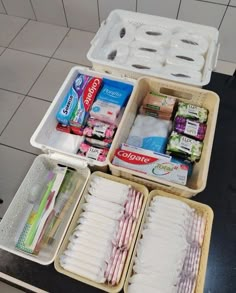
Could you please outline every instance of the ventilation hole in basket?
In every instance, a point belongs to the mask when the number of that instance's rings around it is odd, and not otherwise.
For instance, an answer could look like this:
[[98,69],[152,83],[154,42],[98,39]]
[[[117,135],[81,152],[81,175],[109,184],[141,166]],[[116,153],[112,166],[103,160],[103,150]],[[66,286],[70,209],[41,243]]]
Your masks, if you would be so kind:
[[160,89],[160,93],[165,95],[172,96],[179,98],[191,100],[193,96],[191,93],[186,92],[179,90],[180,91],[176,90],[170,88],[162,87]]
[[184,43],[191,44],[192,45],[196,45],[194,46],[199,45],[198,43],[190,40],[184,39],[180,40]]
[[180,59],[186,60],[189,61],[193,61],[195,60],[189,57],[177,55],[176,57]]
[[3,204],[3,201],[0,197],[0,204]]
[[123,38],[124,37],[126,33],[126,29],[124,28],[123,27],[120,31],[120,38]]
[[159,32],[147,31],[146,30],[146,34],[152,36],[159,36],[163,34]]
[[117,50],[113,50],[112,53],[111,51],[107,57],[108,60],[114,60],[117,54]]
[[140,49],[139,47],[139,50],[151,52],[156,52],[158,51],[154,49],[141,47]]
[[132,64],[132,67],[139,69],[149,69],[151,68],[143,65],[136,64]]
[[107,70],[103,71],[108,74],[112,74],[113,73]]
[[172,76],[186,78],[190,78],[190,76],[184,74],[178,73],[177,74],[171,73]]

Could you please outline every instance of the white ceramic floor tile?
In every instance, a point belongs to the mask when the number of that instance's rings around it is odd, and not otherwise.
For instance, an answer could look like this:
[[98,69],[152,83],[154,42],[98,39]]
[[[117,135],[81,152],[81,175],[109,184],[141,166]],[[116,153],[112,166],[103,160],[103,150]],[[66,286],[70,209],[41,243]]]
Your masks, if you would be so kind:
[[18,51],[10,49],[7,49],[0,57],[0,88],[14,91],[18,93],[27,94],[33,84],[45,66],[49,59],[45,57],[43,57],[36,55]]
[[[17,190],[25,176],[32,163],[36,156],[21,151],[10,148],[6,146],[0,145],[0,184],[1,188],[0,193],[0,198],[3,202],[0,206],[0,217],[2,218],[5,212],[13,198]],[[0,283],[0,292],[8,293],[8,291],[1,290],[3,285]]]
[[0,56],[2,54],[5,49],[4,47],[0,47]]
[[98,9],[98,5],[97,0],[63,0],[66,14],[68,23],[68,26],[74,28],[88,31],[92,32],[96,32],[98,30],[99,26]]
[[88,60],[86,56],[87,53],[90,47],[90,43],[93,38],[96,35],[93,33],[71,29],[70,31],[60,46],[57,50],[53,57],[63,60],[72,62],[80,64],[87,66],[91,66],[91,64]]
[[214,71],[229,75],[233,75],[233,74],[236,69],[236,64],[234,63],[224,61],[220,60],[218,60],[217,66],[215,70]]
[[6,15],[4,14],[0,14],[0,46],[7,47],[12,40],[17,34],[23,26],[27,21],[26,19],[21,18],[13,16]]
[[0,135],[1,133],[8,122],[11,118],[14,113],[22,101],[24,97],[23,95],[13,93],[3,90],[0,89]]
[[50,104],[51,103],[33,98],[27,97],[25,99],[3,132],[0,138],[0,143],[14,147],[23,150],[37,154],[41,152],[30,145],[30,139],[33,133],[37,127],[44,115]]
[[75,64],[69,63],[64,61],[53,59],[52,58],[38,79],[29,93],[29,96],[31,96],[44,99],[51,101],[53,100],[59,89],[66,77],[70,70]]
[[54,24],[58,25],[67,26],[66,19],[63,6],[62,0],[31,0],[32,5],[38,21]]
[[69,29],[65,27],[53,25],[35,21],[29,21],[18,35],[10,45],[10,48],[21,50],[27,52],[34,53],[46,56],[52,56],[55,51],[65,36]]
[[26,18],[35,19],[35,17],[30,0],[2,0],[3,3],[7,12],[7,14]]

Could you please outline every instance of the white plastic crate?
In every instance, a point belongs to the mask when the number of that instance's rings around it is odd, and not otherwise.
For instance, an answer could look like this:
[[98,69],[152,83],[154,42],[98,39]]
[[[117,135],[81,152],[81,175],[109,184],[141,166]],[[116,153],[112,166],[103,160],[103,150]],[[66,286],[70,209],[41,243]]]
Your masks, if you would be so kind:
[[[141,76],[150,76],[162,78],[196,86],[201,87],[209,83],[213,69],[216,67],[218,57],[219,49],[218,39],[219,33],[217,29],[212,27],[196,24],[188,22],[145,14],[122,10],[115,10],[110,13],[107,19],[102,23],[100,28],[91,43],[91,47],[86,57],[92,62],[94,69],[101,72],[106,72],[118,76],[126,76],[135,79],[139,78]],[[202,76],[201,80],[193,80],[178,74],[178,72],[169,72],[168,75],[165,68],[166,62],[166,58],[161,69],[156,70],[155,66],[152,68],[153,59],[150,60],[150,68],[148,69],[137,68],[139,64],[133,64],[127,65],[127,61],[122,64],[119,64],[113,60],[109,60],[103,56],[102,51],[104,49],[104,45],[111,44],[111,42],[108,38],[109,34],[115,34],[116,26],[119,23],[124,24],[124,28],[128,24],[134,25],[137,27],[144,25],[155,27],[161,31],[166,30],[170,31],[173,37],[174,37],[176,33],[189,33],[204,37],[208,40],[209,46],[207,51],[204,55],[205,61],[204,66],[201,72]],[[169,50],[170,46],[168,44],[164,46],[165,50]],[[118,46],[114,43],[114,49]],[[124,43],[121,38],[120,43]],[[144,47],[148,48],[148,44]],[[133,56],[131,52],[129,56]]]
[[[118,176],[143,184],[152,190],[157,189],[166,191],[170,193],[184,197],[191,197],[199,193],[204,190],[206,186],[209,167],[214,137],[219,105],[219,98],[217,94],[213,92],[181,84],[153,78],[144,77],[139,79],[128,104],[115,139],[112,145],[111,150],[108,156],[110,169],[113,175]],[[176,97],[178,101],[182,101],[202,107],[204,107],[209,110],[207,125],[207,129],[204,141],[204,144],[200,160],[199,162],[195,163],[191,177],[189,178],[186,186],[185,186],[165,180],[160,177],[155,177],[122,167],[114,166],[112,162],[116,149],[118,149],[122,143],[126,142],[139,108],[145,96],[149,91],[164,94]]]
[[3,218],[0,223],[0,248],[14,254],[38,263],[43,265],[47,265],[53,262],[56,256],[58,250],[66,232],[81,196],[87,181],[90,175],[90,170],[87,168],[80,169],[79,166],[68,164],[66,165],[76,169],[80,176],[80,182],[79,186],[74,194],[73,202],[66,212],[56,233],[53,243],[42,248],[38,255],[28,254],[16,248],[16,243],[27,219],[26,218],[27,212],[30,208],[30,204],[29,200],[31,193],[33,187],[41,182],[46,172],[58,163],[63,163],[59,160],[54,160],[43,154],[37,157],[34,161],[26,176],[14,197]]
[[122,81],[126,83],[134,85],[137,82],[128,78],[117,77],[91,70],[91,69],[83,67],[75,66],[70,71],[67,77],[60,88],[57,94],[37,128],[32,136],[30,140],[31,145],[42,150],[45,154],[46,153],[50,154],[51,158],[58,159],[64,162],[66,166],[69,163],[73,164],[75,162],[81,165],[81,167],[85,167],[88,165],[92,166],[94,169],[98,169],[102,171],[106,171],[108,164],[108,159],[103,162],[93,160],[79,155],[64,151],[59,146],[55,147],[52,143],[58,138],[60,131],[56,130],[56,126],[58,122],[56,118],[56,115],[63,101],[65,96],[72,85],[78,73],[85,74],[92,76],[101,77],[101,78],[105,77],[111,79],[111,80]]

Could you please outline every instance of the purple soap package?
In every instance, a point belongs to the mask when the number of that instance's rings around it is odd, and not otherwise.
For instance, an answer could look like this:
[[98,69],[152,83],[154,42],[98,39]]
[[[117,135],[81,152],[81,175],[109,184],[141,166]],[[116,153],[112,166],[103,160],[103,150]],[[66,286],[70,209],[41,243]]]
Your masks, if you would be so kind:
[[178,116],[176,116],[175,119],[174,126],[174,130],[179,133],[182,134],[192,137],[198,140],[203,141],[204,139],[207,127],[208,126],[204,123],[202,123],[188,119],[184,117]]

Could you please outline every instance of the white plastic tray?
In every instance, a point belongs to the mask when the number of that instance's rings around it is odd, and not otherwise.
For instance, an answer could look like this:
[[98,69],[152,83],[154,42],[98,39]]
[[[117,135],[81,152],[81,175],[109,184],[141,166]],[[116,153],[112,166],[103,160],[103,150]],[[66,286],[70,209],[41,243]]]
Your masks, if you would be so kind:
[[[115,10],[110,13],[107,19],[102,23],[100,28],[94,38],[91,42],[91,46],[88,52],[87,57],[92,63],[95,70],[102,72],[108,72],[113,75],[130,77],[136,79],[143,75],[162,78],[196,86],[201,87],[209,83],[211,75],[211,73],[216,66],[218,57],[219,49],[218,39],[219,33],[217,29],[212,27],[195,24],[178,20],[161,17],[139,13],[122,10]],[[208,50],[204,57],[205,59],[205,64],[202,71],[202,81],[189,80],[187,78],[168,75],[167,76],[163,69],[158,72],[155,70],[149,69],[151,70],[138,69],[134,67],[127,66],[127,63],[119,64],[101,57],[101,51],[104,45],[110,43],[107,39],[109,34],[114,30],[115,26],[119,23],[128,23],[138,27],[142,25],[154,26],[160,29],[169,30],[174,36],[177,32],[181,32],[200,35],[208,40],[209,44]],[[165,68],[165,62],[163,68]]]
[[66,166],[69,163],[74,164],[76,160],[76,165],[80,164],[82,168],[88,165],[97,167],[103,170],[102,168],[106,168],[108,164],[108,160],[101,162],[90,159],[68,152],[66,152],[59,148],[54,147],[51,142],[56,140],[59,131],[56,130],[57,121],[56,116],[58,110],[64,98],[79,72],[80,73],[103,78],[104,77],[114,80],[121,81],[134,85],[137,82],[128,78],[115,77],[110,75],[94,71],[88,68],[83,67],[75,66],[70,71],[67,77],[63,83],[52,103],[48,109],[44,117],[35,131],[33,135],[30,140],[30,143],[35,147],[41,149],[44,153],[49,153],[51,157],[63,161]]
[[[90,170],[87,168],[81,169],[77,169],[81,176],[80,175],[81,184],[80,184],[74,199],[73,203],[69,208],[65,214],[57,232],[56,233],[55,239],[51,245],[41,249],[41,250],[37,256],[25,253],[15,248],[15,246],[23,227],[26,212],[29,206],[29,201],[28,201],[32,187],[39,183],[45,173],[53,166],[57,163],[61,163],[63,162],[50,159],[47,155],[39,155],[34,161],[12,201],[0,223],[0,248],[14,254],[38,263],[43,265],[47,265],[53,262],[62,241],[69,225],[90,174]],[[73,165],[70,165],[70,167],[77,168]]]

